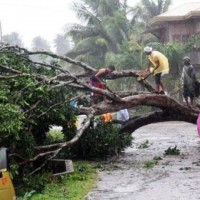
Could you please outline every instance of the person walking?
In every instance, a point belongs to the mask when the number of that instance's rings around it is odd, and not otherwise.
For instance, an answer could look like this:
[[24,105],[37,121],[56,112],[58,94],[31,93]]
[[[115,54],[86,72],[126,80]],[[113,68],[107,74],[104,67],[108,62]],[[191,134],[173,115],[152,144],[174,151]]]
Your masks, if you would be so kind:
[[185,56],[182,61],[183,63],[183,67],[181,79],[182,79],[183,95],[185,102],[187,106],[192,107],[194,106],[195,90],[195,82],[197,81],[193,66],[191,65],[191,61],[189,57]]
[[[167,57],[165,55],[158,51],[153,50],[152,47],[146,46],[144,49],[145,54],[148,56],[149,61],[147,66],[147,70],[153,74],[154,76],[155,81],[156,85],[156,93],[161,94],[165,94],[165,89],[162,82],[161,81],[161,76],[162,76],[169,73],[169,65]],[[150,68],[153,64],[153,69],[154,70],[150,71]]]

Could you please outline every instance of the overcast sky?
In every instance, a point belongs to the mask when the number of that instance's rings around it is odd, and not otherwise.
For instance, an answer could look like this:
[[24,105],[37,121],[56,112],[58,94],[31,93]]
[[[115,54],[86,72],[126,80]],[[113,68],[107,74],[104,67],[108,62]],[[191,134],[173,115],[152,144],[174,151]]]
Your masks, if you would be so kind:
[[[63,34],[64,32],[63,28],[65,24],[77,22],[76,17],[72,9],[72,5],[74,1],[79,1],[77,0],[0,0],[0,18],[2,31],[2,35],[9,34],[12,32],[17,32],[20,36],[26,47],[30,47],[32,39],[37,36],[41,36],[42,37],[51,43],[56,36],[56,34]],[[176,6],[181,3],[195,0],[173,0],[175,5]],[[139,2],[139,0],[128,0],[129,5],[134,6],[136,2]]]

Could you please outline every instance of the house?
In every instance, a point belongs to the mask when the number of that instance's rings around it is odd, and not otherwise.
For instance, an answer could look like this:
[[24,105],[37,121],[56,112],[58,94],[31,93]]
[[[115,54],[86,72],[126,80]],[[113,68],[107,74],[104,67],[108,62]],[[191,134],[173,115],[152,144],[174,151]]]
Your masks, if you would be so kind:
[[[196,35],[200,35],[200,0],[197,1],[192,1],[184,4],[166,12],[154,17],[150,20],[150,24],[151,28],[147,29],[146,32],[150,32],[158,38],[159,38],[160,42],[165,43],[177,41],[186,42],[191,36]],[[190,55],[192,62],[195,67],[200,67],[200,51],[199,49],[190,53]]]

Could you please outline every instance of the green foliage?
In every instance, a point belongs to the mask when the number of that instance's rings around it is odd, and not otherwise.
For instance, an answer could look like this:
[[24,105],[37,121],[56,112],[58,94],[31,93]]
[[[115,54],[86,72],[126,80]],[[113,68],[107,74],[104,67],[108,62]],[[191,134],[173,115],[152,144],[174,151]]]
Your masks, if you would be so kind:
[[[26,192],[22,199],[23,200],[29,200],[35,192],[33,189],[32,191],[28,192]],[[21,199],[21,198],[20,197],[20,199]]]
[[142,56],[141,58],[142,47],[135,48],[135,46],[134,44],[134,48],[131,47],[133,47],[132,43],[126,40],[123,43],[120,47],[121,50],[116,54],[111,52],[106,53],[106,64],[110,64],[111,63],[117,66],[118,66],[119,69],[129,69],[134,70],[141,69],[142,67]]
[[153,160],[149,160],[151,161],[147,161],[145,162],[143,167],[147,169],[150,169],[154,167],[155,165],[155,161]]
[[187,52],[192,51],[199,51],[200,49],[200,35],[193,35],[195,36],[191,36],[188,41],[187,41],[185,45],[185,49]]
[[99,67],[105,64],[105,56],[108,52],[112,52],[117,53],[120,48],[120,44],[122,44],[123,40],[128,38],[128,33],[130,29],[128,20],[126,16],[126,6],[122,6],[119,0],[101,1],[89,1],[84,0],[80,3],[75,5],[75,10],[78,17],[86,22],[85,26],[81,25],[77,25],[72,26],[70,31],[67,34],[71,36],[75,44],[74,48],[68,54],[69,56],[80,60],[86,62],[91,65]]
[[152,159],[155,161],[163,160],[162,159],[162,157],[158,156],[156,156]]
[[180,151],[177,147],[176,145],[174,148],[169,147],[167,150],[166,149],[164,154],[167,155],[180,155]]
[[172,1],[170,0],[159,0],[155,1],[149,0],[142,0],[142,4],[144,8],[143,10],[143,14],[142,14],[144,19],[147,21],[148,21],[153,17],[158,15],[166,11],[167,11],[168,8]]
[[47,134],[47,138],[46,143],[49,144],[63,141],[64,140],[64,136],[62,132],[62,131],[51,129],[50,130]]
[[[24,200],[28,199],[33,200],[54,200],[59,198],[61,200],[83,200],[85,196],[93,186],[97,176],[96,175],[96,171],[94,167],[90,164],[85,162],[75,162],[74,165],[74,173],[69,174],[56,177],[51,177],[51,175],[49,174],[42,175],[41,179],[40,180],[39,175],[36,176],[32,179],[27,180],[26,185],[22,188],[17,189],[18,199],[19,200]],[[37,186],[37,181],[39,181],[39,183]],[[37,187],[40,186],[40,188]]]
[[47,183],[48,181],[48,177],[51,175],[46,172],[42,171],[42,173],[34,175],[34,176],[30,181],[30,178],[29,178],[24,177],[23,181],[25,189],[26,187],[26,192],[29,191],[33,191],[42,192],[42,191]]
[[[73,157],[84,159],[87,159],[106,158],[110,156],[115,155],[119,153],[126,147],[131,145],[132,137],[130,134],[126,133],[120,133],[118,128],[114,126],[109,122],[110,123],[105,123],[103,124],[99,123],[96,128],[90,127],[77,143],[68,149],[68,156]],[[67,135],[71,138],[73,136]]]
[[151,169],[152,168],[156,165],[157,165],[159,160],[163,160],[161,159],[163,158],[155,156],[153,159],[145,162],[143,167],[147,169]]
[[140,149],[144,149],[149,147],[149,141],[147,140],[143,142],[143,144],[142,142],[138,148]]
[[0,105],[0,114],[1,112],[0,119],[1,123],[0,124],[0,133],[7,133],[7,135],[2,134],[1,136],[1,140],[2,140],[6,137],[13,135],[17,141],[19,139],[19,135],[15,133],[19,133],[20,129],[21,131],[23,127],[23,123],[24,117],[19,107],[16,107],[16,106],[9,103],[3,103],[1,104]]
[[[14,183],[17,185],[23,183],[23,178],[37,167],[37,165],[40,165],[40,161],[35,165],[31,164],[28,166],[23,166],[23,170],[18,168],[18,163],[21,163],[35,155],[35,146],[46,144],[46,133],[48,132],[51,125],[61,125],[65,124],[67,115],[70,115],[71,110],[67,109],[66,100],[71,97],[71,90],[57,89],[51,90],[51,85],[45,82],[44,77],[48,76],[49,78],[56,75],[56,68],[60,68],[57,62],[52,61],[52,68],[48,69],[43,66],[34,65],[26,55],[20,56],[18,47],[13,47],[1,46],[0,62],[1,68],[0,73],[2,77],[9,77],[7,78],[1,78],[0,91],[0,111],[1,113],[0,118],[1,122],[0,127],[0,147],[4,146],[9,149],[9,153],[13,155],[10,158],[11,169],[10,171],[14,179]],[[11,78],[8,76],[15,76],[15,78]]]

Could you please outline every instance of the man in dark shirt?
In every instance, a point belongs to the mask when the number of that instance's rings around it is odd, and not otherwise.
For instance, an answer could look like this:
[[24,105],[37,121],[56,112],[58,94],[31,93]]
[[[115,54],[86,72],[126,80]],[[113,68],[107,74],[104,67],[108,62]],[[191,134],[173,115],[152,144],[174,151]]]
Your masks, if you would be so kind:
[[[109,74],[115,70],[115,67],[112,65],[109,66],[105,68],[102,68],[100,69],[96,72],[95,73],[90,79],[89,83],[93,86],[101,89],[106,89],[106,85],[105,84],[102,80],[105,76]],[[93,92],[91,92],[92,104],[92,105],[96,104],[100,96],[101,99],[102,95],[101,94]],[[103,96],[103,100],[106,102],[108,102],[108,101],[105,96]]]
[[195,90],[195,81],[197,80],[196,77],[193,67],[190,62],[191,62],[189,57],[184,57],[183,60],[183,66],[182,77],[183,95],[184,98],[187,106],[192,107],[194,106]]

